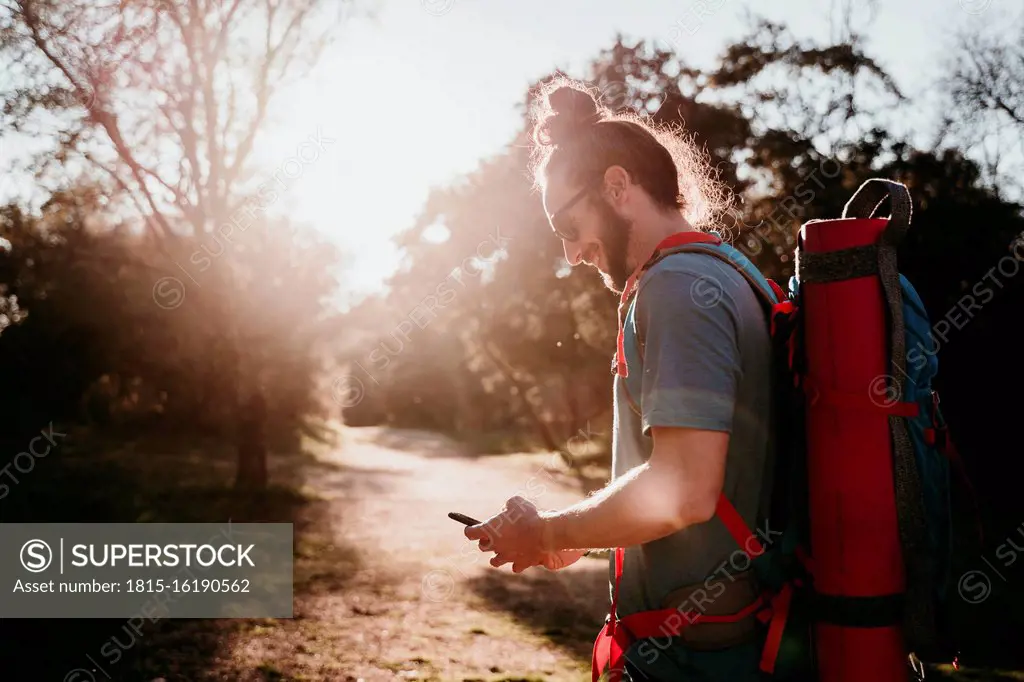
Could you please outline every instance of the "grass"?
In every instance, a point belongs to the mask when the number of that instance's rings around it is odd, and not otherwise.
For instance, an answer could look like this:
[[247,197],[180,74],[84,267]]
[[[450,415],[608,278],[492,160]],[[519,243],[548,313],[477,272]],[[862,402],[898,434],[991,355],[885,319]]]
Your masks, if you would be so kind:
[[[29,477],[5,499],[2,508],[4,521],[48,522],[71,521],[108,522],[219,522],[228,520],[258,522],[292,520],[298,509],[313,501],[286,476],[263,491],[254,492],[237,490],[233,487],[235,460],[233,446],[221,442],[174,440],[164,437],[126,441],[81,430],[69,434],[60,447],[38,465]],[[274,458],[277,469],[293,469],[308,457],[300,453],[282,453]]]
[[280,682],[286,679],[285,674],[278,671],[271,663],[265,663],[257,666],[257,671],[261,673],[267,682]]
[[[328,517],[329,503],[303,487],[303,476],[334,475],[342,467],[318,461],[314,455],[332,446],[330,439],[311,438],[303,442],[303,450],[276,453],[271,461],[272,487],[260,494],[233,490],[234,454],[232,446],[209,440],[191,442],[187,437],[117,439],[85,432],[71,434],[0,502],[3,522],[113,521],[150,522],[282,521],[295,523],[295,595],[344,596],[349,578],[361,568],[354,549],[340,544]],[[320,673],[306,679],[346,679],[346,668],[338,659],[337,622],[297,612],[296,620],[249,619],[227,620],[168,620],[144,624],[142,635],[112,671],[114,682],[149,682],[160,677],[171,682],[228,679],[261,682],[304,679],[300,671],[315,667]],[[537,599],[537,594],[553,594],[556,586],[550,575],[521,576],[516,581],[490,573],[467,583],[483,608],[508,615],[508,630],[500,623],[482,628],[464,620],[453,626],[460,632],[500,640],[511,638],[525,624],[535,638],[547,640],[572,653],[574,660],[589,661],[591,643],[606,604],[596,605],[592,615],[587,600],[559,607]],[[1024,612],[1024,562],[1018,562],[982,605],[954,604],[963,647],[960,671],[946,664],[930,669],[929,679],[1024,681],[1024,672],[1014,672],[1020,636],[1012,630]],[[63,679],[67,672],[98,656],[101,646],[122,630],[125,619],[6,621],[0,624],[0,640],[19,656],[3,656],[2,680]],[[479,677],[444,677],[437,671],[442,662],[420,657],[396,658],[384,666],[399,680],[403,671],[418,681],[479,679],[485,682],[535,681],[537,671],[518,664],[473,671]],[[1019,526],[1019,521],[994,530],[986,551],[962,556],[955,575],[972,568],[984,568],[980,557],[994,558],[994,547]],[[581,578],[593,584],[572,586],[582,595],[603,593],[606,572],[596,571]],[[365,603],[348,603],[346,618],[375,617],[381,610]],[[238,643],[255,647],[247,664],[236,659]],[[287,655],[276,656],[269,641],[288,644]],[[213,677],[212,671],[223,671],[227,665],[234,676]]]
[[977,669],[960,667],[958,671],[951,665],[945,664],[932,667],[928,673],[939,675],[938,679],[947,680],[955,680],[961,682],[973,682],[977,681],[996,682],[1013,682],[1024,681],[1024,672],[1020,671],[993,669]]
[[[323,503],[301,488],[301,470],[315,460],[310,452],[275,452],[270,463],[273,483],[265,492],[239,491],[232,486],[236,455],[231,444],[185,437],[118,438],[84,430],[70,431],[64,441],[8,494],[0,504],[3,522],[218,522],[290,522],[294,524],[295,560],[294,593],[336,589],[359,567],[353,551],[333,544],[324,536]],[[145,682],[162,677],[169,682],[204,679],[227,643],[240,636],[259,636],[280,626],[272,619],[195,620],[167,619],[143,623],[141,634],[107,672],[120,682]],[[2,679],[62,679],[69,671],[90,662],[86,655],[108,664],[98,652],[114,635],[127,642],[122,631],[126,618],[113,619],[25,620],[5,619],[0,626],[0,639],[15,655],[4,655]],[[251,670],[261,681],[302,679],[282,672],[274,661],[267,661]],[[305,440],[312,447],[322,446],[323,440]]]

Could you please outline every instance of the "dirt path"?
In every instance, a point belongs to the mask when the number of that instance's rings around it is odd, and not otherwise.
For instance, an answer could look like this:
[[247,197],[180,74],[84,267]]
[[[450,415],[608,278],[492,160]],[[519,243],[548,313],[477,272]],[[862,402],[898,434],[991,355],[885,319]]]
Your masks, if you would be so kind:
[[345,430],[342,447],[325,455],[306,476],[306,489],[320,499],[317,526],[296,559],[296,580],[310,589],[297,590],[295,621],[267,621],[264,627],[237,633],[225,657],[236,669],[261,670],[264,679],[333,680],[376,682],[382,680],[589,680],[590,646],[607,606],[607,559],[586,559],[556,574],[537,567],[515,576],[508,566],[496,570],[462,535],[461,526],[445,516],[451,510],[486,519],[511,495],[522,494],[546,509],[572,503],[583,495],[550,455],[466,457],[457,444],[433,433],[370,428]]

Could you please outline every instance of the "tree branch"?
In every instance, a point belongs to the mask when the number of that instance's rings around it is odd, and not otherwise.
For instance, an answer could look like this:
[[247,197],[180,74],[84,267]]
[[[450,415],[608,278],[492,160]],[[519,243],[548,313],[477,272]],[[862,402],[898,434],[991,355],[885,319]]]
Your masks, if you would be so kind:
[[51,64],[59,70],[71,84],[79,98],[90,103],[86,108],[89,119],[104,129],[118,154],[129,167],[150,208],[153,217],[165,238],[174,234],[166,218],[146,186],[140,167],[124,140],[114,116],[100,107],[95,96],[90,100],[83,86],[67,67],[50,49],[40,31],[41,23],[30,2],[24,0],[21,5],[27,28],[29,28],[33,42]]

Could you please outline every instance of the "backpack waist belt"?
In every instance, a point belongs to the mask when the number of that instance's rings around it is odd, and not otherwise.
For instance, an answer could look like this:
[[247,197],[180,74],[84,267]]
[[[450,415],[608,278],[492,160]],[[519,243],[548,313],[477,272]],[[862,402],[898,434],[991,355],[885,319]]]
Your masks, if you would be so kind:
[[[734,575],[716,576],[699,583],[682,587],[669,594],[662,603],[663,608],[677,610],[685,619],[689,615],[734,616],[761,599],[761,595],[754,572],[750,569]],[[750,641],[757,633],[757,620],[754,613],[750,613],[744,618],[722,622],[695,622],[680,631],[679,637],[687,647],[697,650],[717,650],[731,647]]]
[[[665,601],[680,599],[680,606],[634,613],[620,618],[616,615],[625,551],[620,546],[614,553],[615,583],[610,612],[594,644],[592,659],[592,681],[596,682],[607,667],[609,682],[621,682],[625,661],[625,653],[633,643],[641,639],[679,636],[686,641],[685,631],[698,625],[724,625],[730,628],[726,634],[734,635],[746,628],[755,628],[753,617],[769,624],[767,638],[760,668],[767,673],[773,670],[787,614],[791,589],[786,585],[777,595],[767,592],[756,594],[752,577],[748,583],[752,601],[732,613],[714,614],[694,607],[703,605],[690,598],[699,586],[684,588],[673,593]],[[755,534],[751,532],[736,510],[723,494],[719,499],[716,515],[724,524],[744,552],[751,558],[761,555],[765,550]],[[710,629],[705,628],[699,637],[706,642]],[[738,589],[729,599],[738,599],[741,593]],[[724,601],[716,610],[725,610]],[[693,639],[696,631],[687,634]]]

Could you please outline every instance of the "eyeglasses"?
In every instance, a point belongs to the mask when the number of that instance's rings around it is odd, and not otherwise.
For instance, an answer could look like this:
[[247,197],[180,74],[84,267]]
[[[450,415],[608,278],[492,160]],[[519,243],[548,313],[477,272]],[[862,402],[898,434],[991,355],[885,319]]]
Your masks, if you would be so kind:
[[557,226],[558,219],[566,214],[570,210],[585,196],[592,190],[596,188],[598,182],[593,182],[586,185],[580,190],[560,208],[549,216],[549,221],[556,236],[565,241],[574,242],[578,237],[578,231],[574,226],[567,231],[560,230]]

